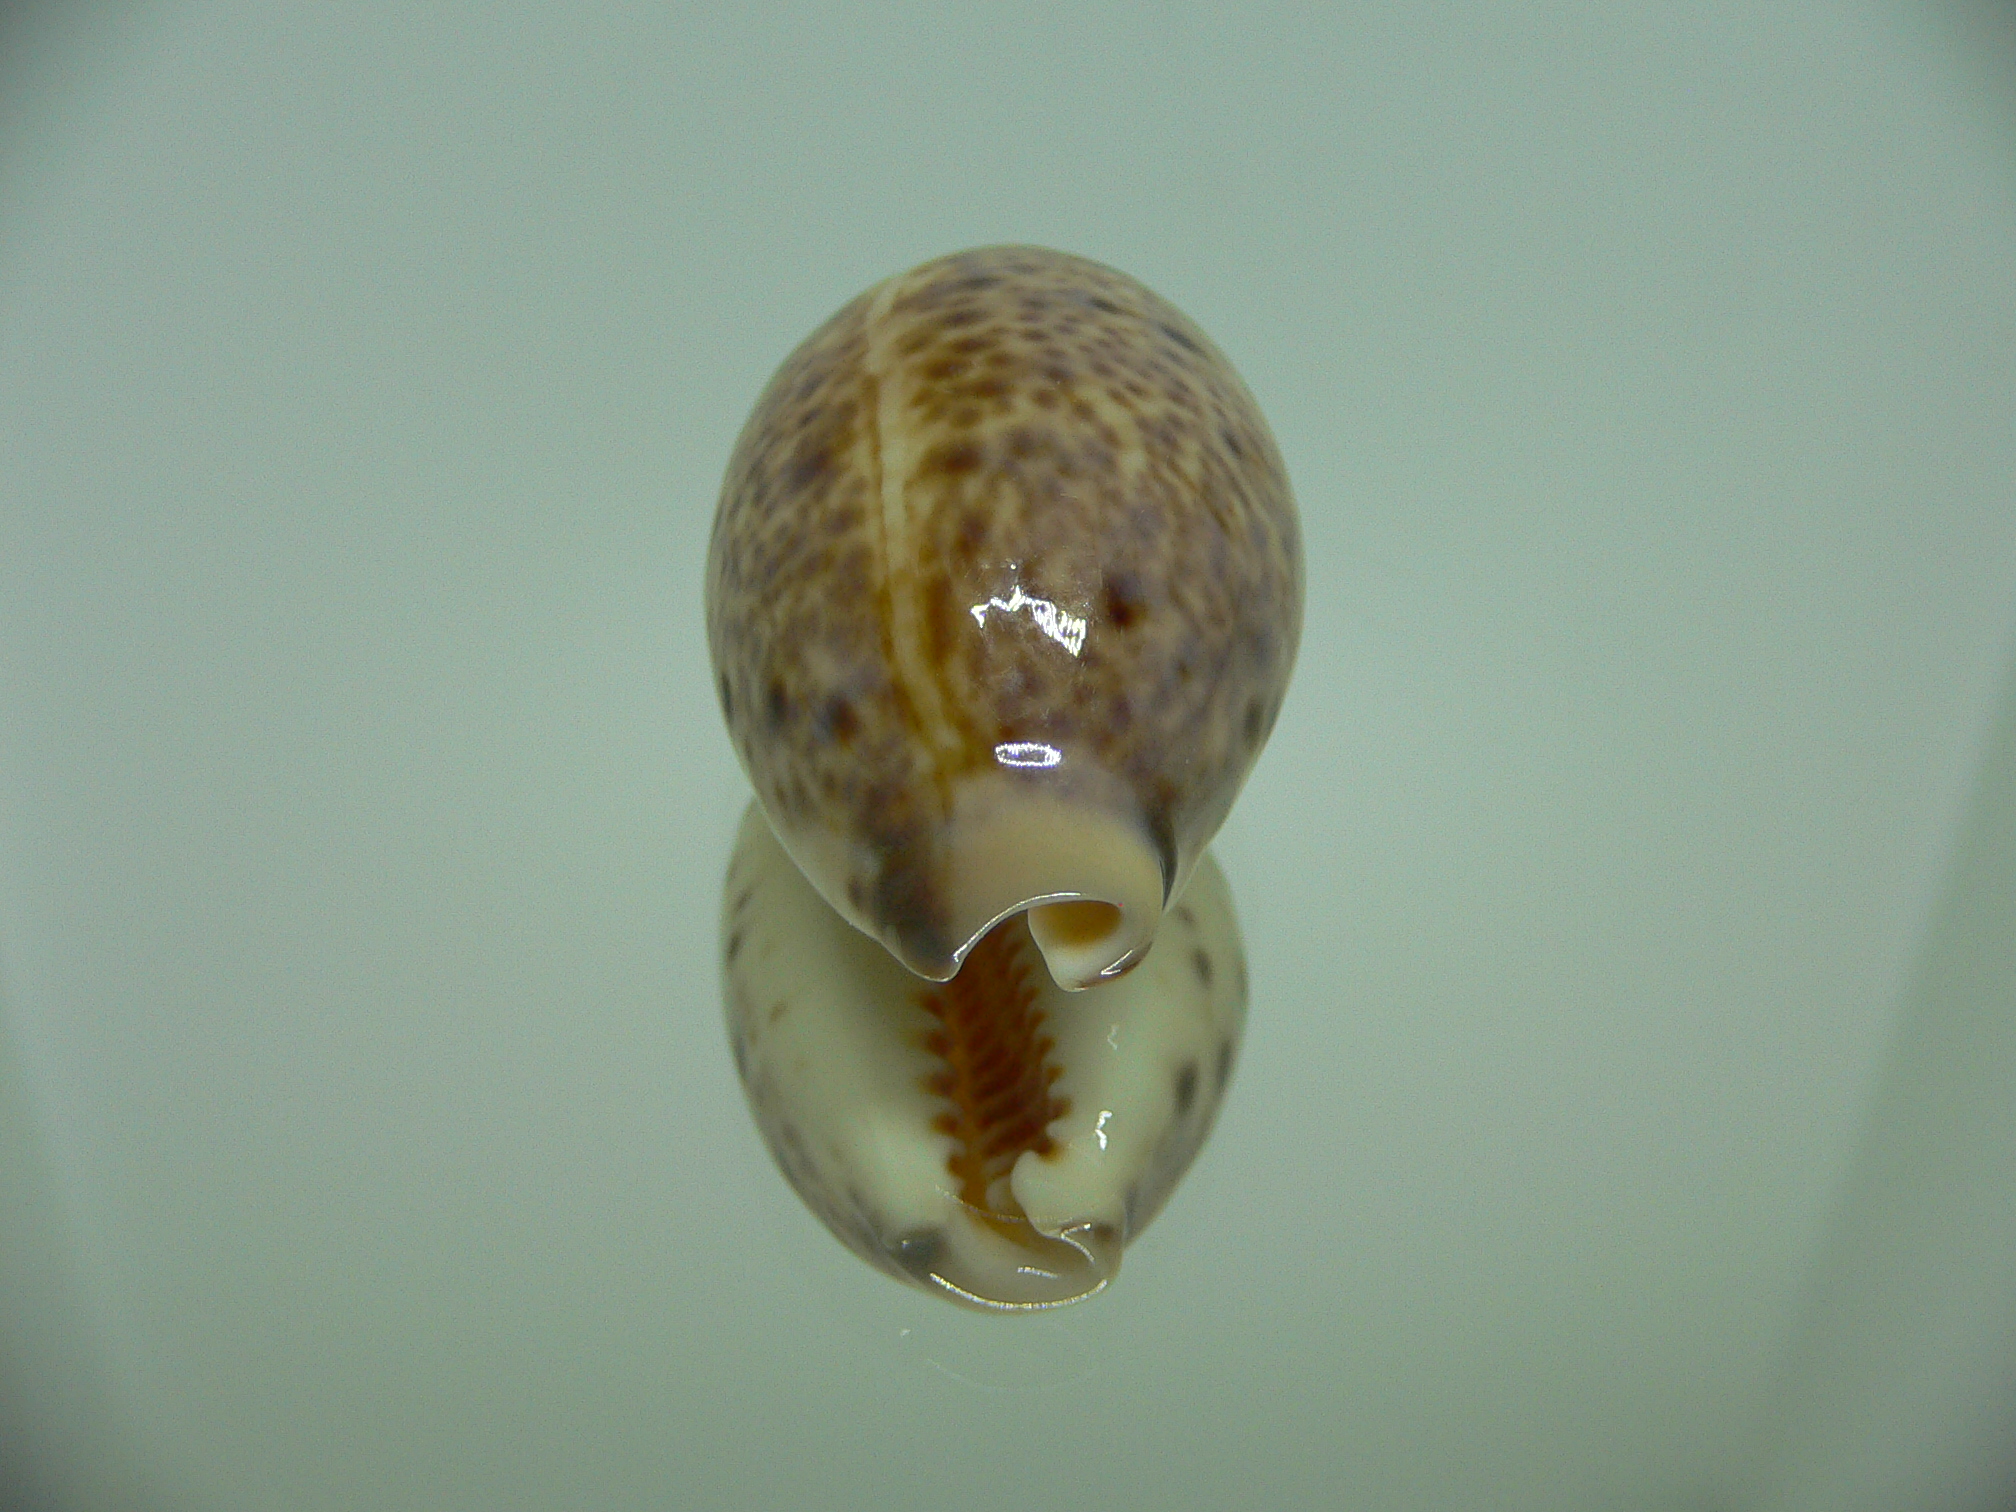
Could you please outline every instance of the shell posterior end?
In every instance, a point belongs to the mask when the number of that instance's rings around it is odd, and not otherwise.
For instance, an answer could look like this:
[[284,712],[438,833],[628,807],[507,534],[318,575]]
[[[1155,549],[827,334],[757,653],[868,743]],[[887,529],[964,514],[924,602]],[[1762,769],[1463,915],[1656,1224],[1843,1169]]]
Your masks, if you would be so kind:
[[998,921],[1026,908],[1030,932],[1057,986],[1074,993],[1123,973],[1148,950],[1160,922],[1165,884],[1159,859],[1143,828],[1129,817],[1064,795],[988,782],[959,797],[945,856],[960,960]]

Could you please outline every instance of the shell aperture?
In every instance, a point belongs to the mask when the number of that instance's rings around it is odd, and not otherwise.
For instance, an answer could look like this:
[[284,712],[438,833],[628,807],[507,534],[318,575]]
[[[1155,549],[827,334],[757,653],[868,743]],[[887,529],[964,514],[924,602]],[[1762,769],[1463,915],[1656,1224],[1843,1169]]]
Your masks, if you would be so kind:
[[1068,995],[1049,978],[1020,917],[1007,920],[970,953],[962,971],[943,987],[916,976],[828,907],[782,850],[754,803],[745,814],[728,874],[723,922],[727,1015],[736,1064],[764,1141],[794,1189],[841,1241],[876,1267],[969,1307],[1020,1311],[1078,1300],[1102,1290],[1117,1271],[1122,1249],[1158,1212],[1207,1135],[1236,1061],[1247,999],[1242,945],[1223,876],[1207,853],[1138,970]]
[[[1201,982],[1157,959],[1198,947],[1155,944],[1175,903],[1235,961],[1239,946],[1221,878],[1193,887],[1193,874],[1275,721],[1299,639],[1302,581],[1298,525],[1285,471],[1259,410],[1228,362],[1176,308],[1112,268],[1037,247],[999,247],[941,257],[848,302],[787,358],[756,405],[729,463],[708,557],[708,636],[721,707],[762,814],[744,822],[723,921],[730,1017],[744,1082],[773,1152],[803,1197],[845,1241],[877,1263],[974,1305],[1039,1306],[1096,1290],[1200,1142],[1223,1081],[1243,1017],[1244,969]],[[1191,1060],[1187,1092],[1103,1069],[1080,1029],[1112,1011],[1121,989],[1138,1024],[1107,1066],[1165,1059],[1199,1013],[1217,1027]],[[1127,1138],[1074,1123],[1102,1112]]]

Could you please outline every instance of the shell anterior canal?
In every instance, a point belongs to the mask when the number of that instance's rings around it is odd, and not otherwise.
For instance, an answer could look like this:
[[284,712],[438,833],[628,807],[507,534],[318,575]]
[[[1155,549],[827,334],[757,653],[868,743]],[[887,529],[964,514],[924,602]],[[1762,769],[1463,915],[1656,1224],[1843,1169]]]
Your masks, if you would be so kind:
[[1056,942],[1076,946],[1090,946],[1107,938],[1120,925],[1120,910],[1110,903],[1089,899],[1075,899],[1040,905],[1041,925]]
[[1111,902],[1092,898],[1064,898],[1032,906],[1026,913],[1027,932],[1055,973],[1067,980],[1089,983],[1119,976],[1139,963],[1139,951],[1115,957],[1115,942],[1126,921],[1122,909]]

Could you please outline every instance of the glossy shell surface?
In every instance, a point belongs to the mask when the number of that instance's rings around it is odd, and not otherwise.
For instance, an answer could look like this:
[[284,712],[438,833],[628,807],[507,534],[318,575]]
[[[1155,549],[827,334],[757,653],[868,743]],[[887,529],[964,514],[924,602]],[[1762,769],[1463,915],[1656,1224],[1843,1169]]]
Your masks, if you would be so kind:
[[1123,1246],[1153,1218],[1204,1141],[1232,1074],[1245,1017],[1246,969],[1229,893],[1215,864],[1205,857],[1137,970],[1070,995],[1051,982],[1020,917],[991,932],[950,984],[921,980],[828,907],[782,850],[754,804],[744,818],[725,887],[722,938],[729,1032],[737,1068],[764,1140],[793,1187],[838,1238],[875,1266],[963,1305],[1009,1312],[1057,1305],[1097,1293],[1115,1276]]
[[738,753],[781,844],[828,903],[919,975],[944,981],[990,926],[1021,909],[1056,982],[1073,990],[1124,971],[1149,948],[1162,915],[1224,817],[1275,721],[1299,639],[1302,584],[1297,520],[1285,470],[1258,407],[1229,363],[1182,313],[1130,277],[1079,257],[1032,247],[997,247],[942,257],[852,299],[790,355],[762,395],[731,456],[710,549],[708,631],[720,703]]

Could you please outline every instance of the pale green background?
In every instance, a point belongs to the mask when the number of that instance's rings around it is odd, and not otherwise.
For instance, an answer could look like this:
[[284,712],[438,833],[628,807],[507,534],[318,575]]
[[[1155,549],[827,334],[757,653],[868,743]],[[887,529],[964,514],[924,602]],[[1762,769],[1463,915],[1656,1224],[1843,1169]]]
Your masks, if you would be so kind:
[[[8,23],[0,114],[0,1483],[27,1507],[214,1509],[1305,1507],[1641,1512],[1997,1506],[2016,1470],[2016,99],[2004,12],[1898,4],[1497,6],[1364,6],[82,6]],[[1187,309],[1235,358],[1272,420],[1302,500],[1310,589],[1301,668],[1275,737],[1218,846],[1245,918],[1254,997],[1245,1057],[1215,1140],[1106,1298],[1037,1322],[971,1318],[874,1276],[819,1229],[771,1168],[739,1098],[720,1027],[713,930],[727,842],[746,792],[708,692],[700,560],[725,453],[762,380],[797,339],[862,285],[933,254],[996,240],[1037,240],[1118,264]]]

